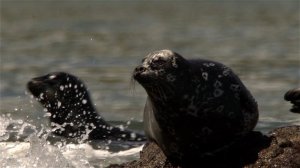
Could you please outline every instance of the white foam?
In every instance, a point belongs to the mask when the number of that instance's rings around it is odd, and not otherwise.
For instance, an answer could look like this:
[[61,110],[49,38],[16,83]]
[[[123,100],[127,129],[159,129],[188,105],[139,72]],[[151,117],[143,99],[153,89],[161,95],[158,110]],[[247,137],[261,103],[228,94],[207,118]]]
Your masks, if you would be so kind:
[[4,135],[6,132],[6,127],[8,126],[9,122],[9,120],[5,119],[4,118],[0,116],[0,137]]
[[[15,121],[11,119],[5,118],[0,117],[0,135],[1,139],[0,146],[0,167],[18,167],[25,168],[40,167],[44,168],[63,167],[86,168],[95,167],[100,167],[100,168],[108,166],[110,164],[117,164],[125,162],[139,158],[139,153],[142,149],[143,145],[126,150],[116,152],[108,151],[109,147],[105,148],[105,146],[100,149],[94,149],[90,144],[84,144],[50,145],[48,141],[46,141],[46,137],[39,138],[45,133],[44,129],[39,131],[33,126],[28,123],[19,120]],[[7,127],[13,123],[17,123],[17,129],[13,131],[17,131],[17,135],[22,134],[26,131],[24,130],[28,127],[35,129],[24,142],[7,142],[8,137],[6,137],[7,133]]]
[[143,146],[141,146],[127,150],[118,152],[110,152],[106,150],[97,150],[93,149],[90,145],[86,144],[69,144],[63,147],[48,145],[46,141],[35,136],[30,137],[30,142],[23,142],[19,143],[11,142],[0,142],[0,167],[22,167],[26,168],[39,167],[47,168],[54,167],[66,167],[85,168],[89,168],[94,166],[105,167],[112,163],[120,163],[128,161],[128,158],[137,158]]

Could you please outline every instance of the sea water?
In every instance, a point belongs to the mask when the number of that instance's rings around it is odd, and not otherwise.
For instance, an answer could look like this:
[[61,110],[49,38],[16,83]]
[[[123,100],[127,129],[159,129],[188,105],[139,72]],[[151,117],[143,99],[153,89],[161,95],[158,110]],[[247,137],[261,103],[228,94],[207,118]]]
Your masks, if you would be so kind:
[[139,131],[143,130],[142,123],[143,109],[146,99],[146,93],[140,85],[132,81],[132,73],[135,66],[139,64],[143,57],[151,51],[168,48],[173,50],[188,58],[200,58],[209,59],[221,62],[230,67],[237,73],[259,103],[260,117],[256,130],[267,132],[277,127],[300,123],[299,115],[288,112],[291,105],[283,100],[284,93],[289,89],[300,86],[300,26],[299,1],[245,1],[241,0],[228,2],[217,1],[213,2],[206,1],[194,2],[172,2],[102,1],[1,1],[1,43],[0,126],[0,167],[104,167],[112,163],[120,163],[133,160],[138,158],[142,145],[132,146],[128,144],[113,144],[107,147],[99,142],[95,142],[102,148],[95,148],[89,143],[74,144],[64,143],[53,145],[47,140],[50,130],[47,116],[39,103],[32,99],[26,88],[26,84],[31,78],[55,71],[65,71],[76,75],[86,83],[93,101],[99,112],[105,119],[113,124],[120,125]]

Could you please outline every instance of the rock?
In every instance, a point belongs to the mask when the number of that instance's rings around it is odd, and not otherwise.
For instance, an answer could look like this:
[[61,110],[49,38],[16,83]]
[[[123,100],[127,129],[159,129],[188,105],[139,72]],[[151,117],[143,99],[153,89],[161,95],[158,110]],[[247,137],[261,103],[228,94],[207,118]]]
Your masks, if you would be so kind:
[[243,167],[247,168],[266,167],[277,167],[300,168],[300,126],[289,126],[275,129],[267,135],[263,135],[262,133],[254,131],[249,134],[244,138],[238,141],[227,149],[214,155],[210,155],[200,160],[181,166],[171,164],[158,146],[152,142],[148,142],[144,147],[140,154],[140,158],[139,160],[126,163],[119,165],[110,165],[109,168],[140,168],[144,167],[153,168],[165,168],[198,167]]
[[138,161],[134,161],[122,164],[123,165],[110,165],[109,168],[143,168],[147,167],[150,168],[154,167],[159,168],[173,168],[174,166],[168,161],[166,157],[161,150],[155,143],[151,142],[150,143],[146,143],[143,149],[140,153],[140,158]]
[[271,139],[271,143],[269,147],[264,149],[260,151],[258,156],[259,156],[258,160],[254,163],[246,166],[247,168],[258,167],[278,167],[299,168],[300,166],[300,126],[288,126],[290,127],[286,127],[278,128],[274,130],[269,134]]

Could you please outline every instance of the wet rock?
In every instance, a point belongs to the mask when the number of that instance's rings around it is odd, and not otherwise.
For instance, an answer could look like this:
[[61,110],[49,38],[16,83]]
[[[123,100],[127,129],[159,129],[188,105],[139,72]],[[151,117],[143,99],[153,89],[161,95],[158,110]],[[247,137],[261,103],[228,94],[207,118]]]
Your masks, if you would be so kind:
[[278,167],[299,168],[300,166],[300,126],[291,126],[287,127],[277,128],[270,133],[270,136],[271,142],[269,147],[264,149],[260,151],[258,156],[259,156],[258,160],[254,163],[246,167]]
[[210,155],[202,159],[180,166],[172,164],[166,157],[157,145],[152,142],[148,142],[140,153],[140,158],[139,160],[126,163],[119,165],[110,165],[109,168],[140,168],[144,167],[153,168],[165,168],[198,167],[243,167],[247,168],[266,167],[277,167],[300,168],[300,126],[287,126],[289,127],[276,128],[267,135],[263,135],[262,133],[253,131],[247,136],[228,148],[228,149],[213,155]]

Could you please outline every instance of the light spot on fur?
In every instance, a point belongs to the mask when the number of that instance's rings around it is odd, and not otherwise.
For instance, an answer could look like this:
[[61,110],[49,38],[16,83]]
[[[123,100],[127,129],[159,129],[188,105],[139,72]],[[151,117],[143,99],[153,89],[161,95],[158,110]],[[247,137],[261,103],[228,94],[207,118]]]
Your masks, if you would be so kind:
[[204,72],[203,71],[202,76],[207,82],[208,78],[208,73],[207,72]]
[[231,90],[235,91],[239,91],[240,89],[240,85],[235,84],[231,84],[230,87]]
[[213,131],[208,127],[203,127],[201,130],[202,134],[206,136],[211,134]]
[[226,67],[225,66],[223,73],[224,76],[228,76],[230,72],[230,69]]
[[217,88],[221,87],[222,85],[222,83],[220,81],[216,80],[215,84],[214,82],[214,87]]
[[176,79],[177,78],[173,75],[169,74],[167,76],[167,81],[170,82],[174,82]]
[[222,106],[220,106],[215,110],[219,113],[222,113],[224,109],[224,105],[220,105]]
[[213,95],[214,93],[214,97],[220,97],[223,93],[224,91],[220,89],[216,88],[218,89],[215,89]]
[[176,60],[174,56],[172,59],[172,65],[174,68],[178,68],[178,63],[177,65]]
[[209,67],[215,66],[215,64],[213,63],[203,63],[204,66]]

